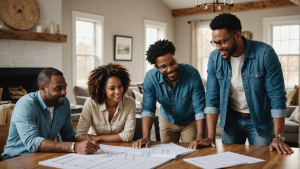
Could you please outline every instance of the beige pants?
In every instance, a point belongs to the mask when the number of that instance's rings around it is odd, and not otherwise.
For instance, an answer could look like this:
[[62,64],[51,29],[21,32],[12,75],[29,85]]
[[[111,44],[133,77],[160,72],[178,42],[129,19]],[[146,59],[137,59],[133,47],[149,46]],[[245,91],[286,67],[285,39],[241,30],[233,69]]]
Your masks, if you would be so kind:
[[196,125],[196,121],[194,120],[184,125],[176,125],[169,122],[162,116],[159,113],[159,121],[160,133],[161,141],[174,142],[179,142],[180,136],[182,141],[183,142],[187,142],[189,143],[195,140],[196,138],[197,130]]

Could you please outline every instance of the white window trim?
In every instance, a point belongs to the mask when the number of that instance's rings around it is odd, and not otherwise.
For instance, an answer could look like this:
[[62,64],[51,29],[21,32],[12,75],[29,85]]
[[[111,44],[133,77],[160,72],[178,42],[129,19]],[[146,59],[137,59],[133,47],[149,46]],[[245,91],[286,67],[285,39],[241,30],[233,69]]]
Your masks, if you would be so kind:
[[[201,68],[197,67],[196,69],[199,71],[202,79],[207,79],[207,75],[206,77],[204,76],[203,78],[202,74],[203,75],[207,74],[207,72],[202,72],[205,70],[202,70],[202,63],[203,65],[202,59],[203,61],[204,56],[202,54],[202,45],[203,47],[202,43],[203,45],[202,36],[202,29],[205,25],[205,27],[207,26],[210,30],[210,24],[212,20],[202,20],[201,23],[200,29],[201,28],[199,33],[201,34],[201,39],[199,40],[199,44],[201,44],[197,47],[201,49],[198,49],[199,52],[197,56],[200,57],[197,60],[199,59],[199,65]],[[207,57],[209,58],[210,55],[206,56],[205,57]],[[206,69],[205,71],[207,71]]]
[[[162,39],[167,39],[167,23],[163,22],[156,21],[145,19],[144,20],[144,55],[142,56],[146,57],[145,55],[146,49],[147,51],[146,46],[146,28],[149,27],[158,28],[159,34],[158,32],[159,37],[157,38]],[[146,67],[146,62],[143,58],[144,64],[143,62],[144,68],[143,68],[144,70],[144,76],[147,72]]]
[[[268,43],[266,44],[271,44],[271,42],[272,30],[271,32],[272,25],[283,24],[299,24],[300,22],[300,16],[298,15],[289,15],[291,16],[287,16],[273,17],[263,18],[263,42]],[[300,66],[299,69],[298,86],[300,83]],[[300,59],[299,60],[299,66],[300,64]],[[300,57],[300,55],[298,56]]]
[[95,24],[95,51],[95,55],[97,56],[95,59],[94,66],[100,65],[103,61],[104,51],[104,16],[87,13],[76,11],[72,11],[72,76],[73,88],[76,84],[76,80],[77,74],[76,70],[77,66],[76,49],[76,20],[79,19],[84,21],[88,21],[96,23]]
[[271,44],[271,25],[280,24],[288,23],[292,23],[299,24],[299,15],[293,15],[289,16],[285,16],[275,17],[263,18],[263,42],[268,43],[266,44]]

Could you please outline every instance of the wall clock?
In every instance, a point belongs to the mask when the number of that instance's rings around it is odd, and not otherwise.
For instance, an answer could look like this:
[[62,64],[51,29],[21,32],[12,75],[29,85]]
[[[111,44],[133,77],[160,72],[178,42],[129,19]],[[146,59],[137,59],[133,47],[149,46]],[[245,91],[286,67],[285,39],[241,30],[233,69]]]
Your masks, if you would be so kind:
[[22,30],[26,30],[31,28],[36,25],[39,19],[40,15],[40,9],[38,4],[36,0],[0,0],[0,18],[9,26],[15,29]]

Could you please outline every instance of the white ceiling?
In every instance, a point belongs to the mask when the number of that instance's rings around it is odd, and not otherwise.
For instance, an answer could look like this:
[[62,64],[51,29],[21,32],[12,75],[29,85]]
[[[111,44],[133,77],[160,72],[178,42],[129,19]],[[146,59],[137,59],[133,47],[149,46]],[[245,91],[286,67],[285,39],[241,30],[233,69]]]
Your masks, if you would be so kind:
[[[196,0],[161,0],[165,3],[172,9],[177,9],[188,8],[195,7],[196,5]],[[256,1],[263,1],[261,0],[234,0],[235,5],[237,3],[251,2]],[[227,3],[229,3],[232,1],[230,0],[226,0]],[[207,0],[207,2],[212,2],[212,0]],[[220,2],[224,2],[223,0],[219,0]],[[202,2],[205,0],[200,0]],[[199,2],[199,0],[197,1]]]

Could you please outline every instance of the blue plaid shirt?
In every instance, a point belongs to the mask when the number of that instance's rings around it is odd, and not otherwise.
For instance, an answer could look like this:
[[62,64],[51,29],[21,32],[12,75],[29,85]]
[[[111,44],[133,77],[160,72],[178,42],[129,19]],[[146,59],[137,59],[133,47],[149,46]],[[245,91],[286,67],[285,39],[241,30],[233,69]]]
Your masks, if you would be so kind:
[[59,136],[60,141],[64,141],[73,136],[75,136],[75,132],[72,125],[71,118],[70,105],[68,100],[66,97],[63,105],[55,106],[53,120],[51,120],[51,115],[49,109],[44,102],[41,96],[40,91],[36,91],[38,92],[28,94],[22,97],[17,103],[13,111],[10,125],[9,134],[4,151],[2,155],[5,160],[10,158],[27,154],[37,151],[40,145],[44,139],[55,140],[56,136]]
[[155,68],[148,71],[145,77],[143,85],[143,100],[142,117],[155,117],[156,103],[157,99],[161,105],[160,110],[160,114],[167,120],[172,124],[183,125],[193,120],[198,120],[205,119],[204,109],[205,107],[205,92],[200,75],[197,69],[190,65],[186,64],[182,64],[178,63],[178,76],[175,82],[173,89],[165,82],[162,74]]

